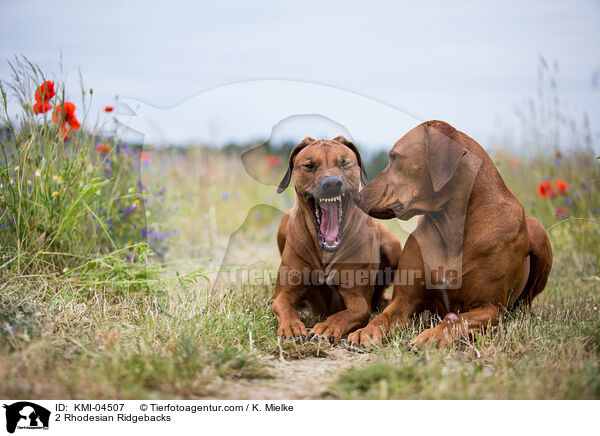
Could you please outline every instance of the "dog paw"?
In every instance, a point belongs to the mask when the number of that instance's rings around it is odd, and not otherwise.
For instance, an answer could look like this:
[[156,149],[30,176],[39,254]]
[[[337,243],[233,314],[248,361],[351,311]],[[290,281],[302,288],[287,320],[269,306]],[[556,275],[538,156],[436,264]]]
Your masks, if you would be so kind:
[[319,323],[314,326],[309,333],[308,338],[314,341],[318,340],[322,340],[331,344],[336,344],[340,341],[342,336],[346,331],[335,323],[326,321],[325,322]]
[[442,348],[451,344],[452,340],[447,330],[439,327],[434,327],[424,331],[412,340],[408,347],[408,351],[412,352],[416,352],[425,348],[435,346]]
[[282,339],[287,339],[299,341],[306,340],[308,334],[305,325],[301,321],[297,320],[280,322],[278,329],[277,334]]
[[379,326],[369,325],[367,327],[357,330],[349,335],[347,342],[348,348],[355,350],[370,350],[374,346],[382,346],[384,337],[385,336],[382,330]]

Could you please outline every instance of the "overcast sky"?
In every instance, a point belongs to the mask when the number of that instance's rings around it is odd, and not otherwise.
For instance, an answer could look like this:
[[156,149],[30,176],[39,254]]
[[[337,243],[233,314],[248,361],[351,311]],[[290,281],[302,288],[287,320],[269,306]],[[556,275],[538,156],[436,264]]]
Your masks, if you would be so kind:
[[[429,119],[443,119],[485,144],[503,128],[515,123],[514,109],[535,96],[539,55],[559,64],[558,84],[564,111],[576,117],[587,111],[595,133],[600,127],[600,90],[592,86],[593,73],[600,69],[600,3],[596,1],[505,1],[490,5],[485,2],[298,2],[261,2],[262,6],[245,2],[168,2],[154,6],[148,2],[104,0],[100,2],[0,0],[0,78],[7,79],[10,74],[6,60],[20,53],[57,75],[60,52],[67,77],[67,87],[75,102],[78,96],[78,67],[82,71],[86,86],[94,88],[94,107],[97,112],[117,95],[162,109],[182,107],[179,103],[193,101],[187,106],[185,122],[177,124],[175,116],[162,116],[154,122],[162,140],[174,142],[248,140],[271,134],[256,124],[274,125],[293,113],[293,101],[315,95],[314,103],[305,109],[317,114],[324,98],[334,99],[338,109],[322,114],[330,117],[347,112],[334,121],[353,133],[352,120],[385,119],[384,112],[391,106],[403,113],[406,122],[394,125],[369,121],[374,128],[360,130],[365,142],[372,146],[390,147],[389,138],[400,138],[407,126]],[[307,88],[292,84],[284,89],[267,86],[261,98],[260,81],[250,93],[254,100],[249,103],[239,82],[267,79],[307,82],[337,88],[331,93],[319,94],[324,87]],[[302,139],[306,126],[289,127],[290,140]],[[372,108],[366,113],[361,98],[373,99],[383,109]],[[205,91],[212,90],[208,109]],[[285,109],[272,109],[285,101]],[[197,105],[204,107],[194,118]],[[259,120],[257,113],[271,117]],[[237,110],[227,111],[235,103]],[[352,93],[362,97],[348,97]]]

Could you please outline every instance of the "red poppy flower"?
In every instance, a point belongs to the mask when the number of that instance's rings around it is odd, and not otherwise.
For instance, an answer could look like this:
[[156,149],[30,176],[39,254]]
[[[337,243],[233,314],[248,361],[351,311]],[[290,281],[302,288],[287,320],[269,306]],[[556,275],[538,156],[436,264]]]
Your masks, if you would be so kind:
[[51,104],[46,101],[36,101],[36,102],[33,106],[33,110],[35,114],[45,113],[53,107]]
[[148,153],[142,152],[140,154],[140,158],[142,163],[148,165],[151,163],[151,157]]
[[564,218],[568,217],[568,211],[565,207],[561,206],[558,206],[555,210],[555,217],[558,218]]
[[101,154],[105,154],[109,152],[110,152],[110,148],[107,144],[103,143],[98,143],[98,145],[96,147],[96,151]]
[[53,114],[53,121],[56,123],[62,123],[60,124],[68,123],[69,127],[73,130],[78,130],[81,126],[77,119],[75,115],[76,106],[71,102],[65,102],[64,105],[57,105],[55,110]]
[[106,105],[105,107],[104,105],[104,112],[112,112],[114,109],[114,107],[110,105]]
[[545,198],[552,198],[556,196],[557,195],[551,183],[547,181],[544,181],[539,184],[537,188],[537,193],[540,197]]
[[281,166],[281,158],[275,155],[268,155],[266,159],[266,163],[271,167],[278,167],[280,164]]
[[72,102],[65,102],[64,105],[57,105],[53,114],[53,121],[60,124],[60,135],[65,139],[69,139],[72,130],[78,130],[81,126],[75,115],[75,111],[76,107]]
[[568,192],[569,188],[569,184],[565,181],[560,179],[556,179],[555,181],[554,179],[554,184],[560,194],[564,195]]
[[561,151],[557,150],[559,151],[556,151],[555,155],[557,159],[561,159],[563,157],[563,153],[562,155]]
[[36,89],[35,94],[35,98],[36,102],[47,102],[51,99],[56,95],[54,88],[54,81],[47,81],[41,85]]

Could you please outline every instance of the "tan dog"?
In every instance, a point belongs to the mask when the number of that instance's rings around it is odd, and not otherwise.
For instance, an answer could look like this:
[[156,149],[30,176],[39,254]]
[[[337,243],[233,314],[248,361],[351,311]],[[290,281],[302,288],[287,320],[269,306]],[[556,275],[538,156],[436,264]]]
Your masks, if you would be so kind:
[[[361,176],[364,176],[361,157],[354,144],[341,136],[329,141],[306,138],[291,151],[288,170],[279,187],[278,192],[285,190],[293,176],[296,193],[295,206],[283,216],[278,233],[278,244],[282,259],[276,282],[273,309],[278,321],[278,335],[283,339],[287,338],[299,340],[324,338],[335,344],[347,332],[367,324],[372,307],[383,304],[383,289],[392,282],[401,249],[400,244],[390,232],[377,225],[354,204],[353,196],[359,191]],[[313,314],[327,319],[313,327],[309,334],[299,316],[298,307],[305,300]]]
[[384,335],[397,325],[405,326],[415,314],[427,309],[444,317],[438,326],[425,330],[411,342],[411,348],[436,343],[443,346],[454,338],[496,323],[502,308],[511,308],[521,303],[528,305],[545,286],[552,265],[552,249],[546,232],[537,219],[525,216],[522,206],[506,186],[490,157],[473,139],[441,121],[429,121],[413,129],[397,142],[389,154],[389,165],[356,196],[358,206],[371,216],[387,219],[395,217],[405,220],[417,215],[423,215],[416,230],[410,235],[401,254],[398,275],[405,270],[411,272],[405,282],[396,284],[391,304],[365,327],[348,336],[349,346],[369,348],[373,344],[381,345]]

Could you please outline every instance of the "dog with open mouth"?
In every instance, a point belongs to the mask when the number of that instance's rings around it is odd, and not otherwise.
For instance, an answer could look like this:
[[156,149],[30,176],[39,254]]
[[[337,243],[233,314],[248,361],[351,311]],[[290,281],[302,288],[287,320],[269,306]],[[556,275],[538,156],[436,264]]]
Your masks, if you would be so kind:
[[[296,197],[294,207],[282,217],[277,236],[278,246],[282,259],[275,285],[273,309],[278,321],[278,336],[284,339],[306,340],[323,338],[336,344],[346,332],[366,325],[372,309],[381,308],[386,304],[382,291],[393,281],[402,246],[392,233],[377,224],[354,204],[353,197],[359,190],[361,180],[366,181],[360,154],[356,146],[341,135],[332,140],[317,140],[307,137],[291,150],[287,171],[278,188],[279,193],[283,192],[293,178]],[[308,332],[299,315],[298,308],[303,302],[307,303],[313,315],[326,320],[318,323]]]
[[503,311],[521,305],[527,306],[545,287],[552,265],[552,250],[547,232],[537,219],[525,215],[523,207],[505,184],[492,159],[476,141],[442,121],[428,121],[414,128],[401,138],[389,152],[389,165],[354,198],[358,206],[371,216],[383,219],[397,218],[404,220],[421,214],[420,222],[407,240],[400,257],[398,271],[414,271],[420,280],[395,284],[393,296],[389,305],[365,327],[350,334],[347,341],[351,347],[370,348],[373,344],[381,345],[386,334],[397,326],[407,326],[414,315],[426,310],[438,315],[442,321],[436,326],[425,330],[411,341],[409,348],[414,350],[430,345],[446,346],[456,339],[495,324]]

